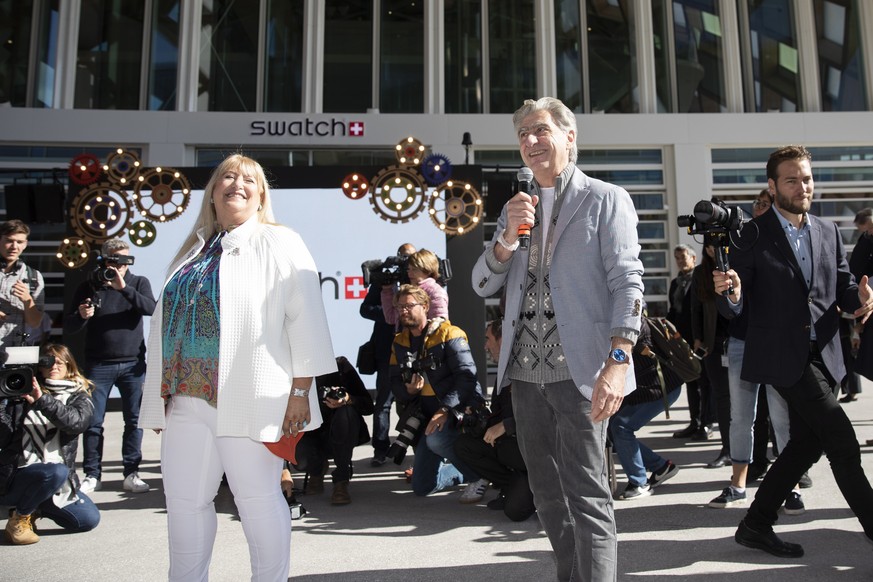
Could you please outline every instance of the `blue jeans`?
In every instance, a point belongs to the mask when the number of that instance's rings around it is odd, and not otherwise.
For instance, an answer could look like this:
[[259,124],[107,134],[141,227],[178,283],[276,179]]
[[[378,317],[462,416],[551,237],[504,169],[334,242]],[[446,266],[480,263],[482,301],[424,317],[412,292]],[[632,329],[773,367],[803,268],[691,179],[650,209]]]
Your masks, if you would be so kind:
[[379,360],[376,378],[376,390],[375,407],[373,419],[373,429],[372,444],[375,455],[384,455],[390,446],[389,435],[391,406],[394,400],[394,396],[390,386],[389,369],[389,362]]
[[92,395],[94,411],[90,425],[83,434],[83,469],[86,476],[101,479],[104,437],[103,426],[108,397],[113,385],[118,388],[121,396],[124,425],[122,449],[123,473],[125,477],[131,473],[138,471],[142,456],[141,450],[142,430],[138,428],[138,423],[145,372],[145,361],[137,361],[104,363],[98,362],[88,362],[84,373],[95,385]]
[[[637,486],[642,486],[648,482],[647,471],[656,471],[666,464],[666,460],[637,439],[635,433],[664,411],[664,400],[656,400],[622,407],[610,420],[609,429],[615,450],[630,484]],[[681,389],[675,389],[667,394],[667,401],[670,406],[677,400],[680,394]]]
[[459,435],[458,431],[447,423],[442,430],[437,430],[428,436],[423,434],[414,449],[415,453],[412,481],[413,490],[416,495],[423,496],[434,493],[460,483],[468,483],[478,480],[479,476],[455,454],[454,444]]
[[69,472],[65,465],[58,463],[38,463],[17,469],[5,494],[0,497],[0,505],[14,506],[19,515],[31,515],[38,509],[43,517],[50,519],[66,530],[74,532],[82,532],[92,530],[99,522],[99,511],[92,501],[82,493],[78,493],[80,500],[62,508],[56,507],[52,500],[53,493],[58,490],[68,478]]
[[[747,464],[751,462],[753,451],[753,428],[757,412],[758,393],[760,385],[741,379],[742,365],[745,341],[733,338],[729,338],[727,353],[729,361],[728,375],[731,407],[730,453],[733,462]],[[789,415],[787,402],[771,387],[767,387],[766,394],[770,417],[779,450],[783,451],[789,439]]]
[[605,422],[593,423],[590,416],[592,403],[581,394],[571,380],[542,386],[513,380],[513,407],[519,443],[525,462],[538,516],[548,536],[556,558],[558,580],[609,582],[617,579],[617,542],[613,503],[607,476],[607,463],[604,455],[607,427]]

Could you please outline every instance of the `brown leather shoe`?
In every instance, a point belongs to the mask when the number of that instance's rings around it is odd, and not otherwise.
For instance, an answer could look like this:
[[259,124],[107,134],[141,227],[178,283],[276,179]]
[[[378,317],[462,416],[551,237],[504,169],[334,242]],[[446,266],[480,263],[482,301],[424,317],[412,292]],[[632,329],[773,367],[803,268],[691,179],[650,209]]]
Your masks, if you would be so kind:
[[34,533],[30,515],[21,515],[14,509],[11,513],[5,529],[5,533],[8,540],[14,545],[27,545],[36,543],[40,540],[39,536]]
[[351,499],[348,490],[349,481],[339,481],[334,483],[331,499],[331,505],[345,505],[351,503]]
[[324,474],[310,474],[304,491],[305,495],[321,495],[324,491]]

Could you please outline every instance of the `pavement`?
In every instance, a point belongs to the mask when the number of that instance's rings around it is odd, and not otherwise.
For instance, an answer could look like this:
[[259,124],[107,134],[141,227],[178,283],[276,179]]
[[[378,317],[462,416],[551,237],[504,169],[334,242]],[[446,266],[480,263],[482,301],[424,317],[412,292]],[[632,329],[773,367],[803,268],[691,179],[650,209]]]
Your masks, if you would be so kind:
[[[654,580],[790,582],[873,581],[873,551],[836,485],[825,458],[809,471],[815,485],[802,491],[807,512],[798,516],[780,516],[775,531],[786,540],[802,544],[807,554],[799,559],[782,559],[735,544],[733,534],[746,508],[711,509],[706,504],[728,484],[731,468],[706,469],[704,465],[718,454],[718,439],[702,442],[672,439],[671,434],[688,423],[684,394],[672,409],[670,421],[661,415],[639,433],[648,445],[681,467],[677,475],[644,499],[614,502],[619,536],[619,580],[639,582]],[[299,497],[308,514],[292,523],[292,580],[309,582],[478,581],[508,582],[555,579],[555,569],[549,544],[535,517],[520,523],[511,522],[500,512],[487,509],[484,504],[497,494],[491,489],[477,506],[458,503],[461,488],[424,498],[415,497],[403,476],[404,465],[387,464],[373,469],[368,463],[373,450],[367,445],[356,448],[350,506],[330,506],[330,484],[324,495]],[[67,535],[51,523],[39,520],[41,542],[31,546],[0,545],[0,580],[79,581],[165,581],[168,566],[166,522],[159,463],[160,437],[149,431],[144,436],[141,475],[152,487],[147,494],[123,492],[120,456],[121,412],[107,414],[103,489],[91,495],[101,510],[101,523],[93,532]],[[216,501],[218,530],[209,578],[215,582],[236,582],[250,579],[248,549],[230,492],[223,486]],[[867,476],[873,476],[873,433],[873,383],[865,380],[859,400],[843,406],[855,425]],[[619,490],[624,488],[623,476],[619,474]]]

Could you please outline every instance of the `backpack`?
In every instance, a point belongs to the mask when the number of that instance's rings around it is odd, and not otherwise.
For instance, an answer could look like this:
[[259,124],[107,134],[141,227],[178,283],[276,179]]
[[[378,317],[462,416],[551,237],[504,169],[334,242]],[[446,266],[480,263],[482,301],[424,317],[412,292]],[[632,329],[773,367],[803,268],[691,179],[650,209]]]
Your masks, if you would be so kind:
[[689,345],[681,336],[674,325],[666,319],[661,317],[644,317],[650,327],[653,346],[652,350],[659,360],[660,364],[684,383],[690,382],[698,379],[701,374],[701,362],[693,353],[692,349]]

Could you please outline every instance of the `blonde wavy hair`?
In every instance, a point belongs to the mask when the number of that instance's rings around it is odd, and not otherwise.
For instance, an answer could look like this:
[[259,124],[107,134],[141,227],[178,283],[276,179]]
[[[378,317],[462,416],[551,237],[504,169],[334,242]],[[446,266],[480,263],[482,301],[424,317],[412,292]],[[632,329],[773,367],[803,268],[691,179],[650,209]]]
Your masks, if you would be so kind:
[[228,172],[233,172],[254,177],[260,194],[260,206],[257,212],[258,222],[266,224],[276,224],[271,202],[270,189],[263,167],[255,160],[240,153],[236,153],[228,156],[215,168],[205,188],[204,195],[197,219],[192,230],[184,241],[170,265],[177,264],[185,255],[191,247],[198,239],[198,231],[203,230],[203,237],[207,240],[221,230],[212,200],[213,191],[220,178]]

